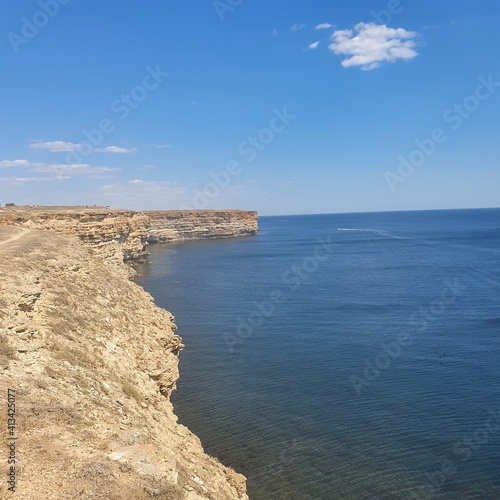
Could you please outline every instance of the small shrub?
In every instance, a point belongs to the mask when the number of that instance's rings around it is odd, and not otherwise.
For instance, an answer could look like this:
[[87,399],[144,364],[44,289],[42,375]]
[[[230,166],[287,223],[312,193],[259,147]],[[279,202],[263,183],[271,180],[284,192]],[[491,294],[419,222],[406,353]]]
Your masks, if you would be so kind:
[[3,357],[9,360],[11,360],[15,359],[16,355],[16,351],[9,343],[8,339],[4,336],[0,336],[0,357]]
[[102,482],[110,482],[113,478],[113,474],[111,469],[108,464],[100,463],[93,463],[83,470],[82,477],[88,478],[93,482],[95,486]]

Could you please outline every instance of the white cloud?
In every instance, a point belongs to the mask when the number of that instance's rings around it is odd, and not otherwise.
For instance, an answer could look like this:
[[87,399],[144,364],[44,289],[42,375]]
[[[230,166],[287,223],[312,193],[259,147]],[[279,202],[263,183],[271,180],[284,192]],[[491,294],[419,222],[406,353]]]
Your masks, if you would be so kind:
[[97,150],[94,150],[99,153],[110,153],[125,154],[129,154],[133,153],[137,151],[137,149],[131,148],[124,148],[116,146],[107,146],[109,147],[95,149]]
[[277,29],[273,29],[271,33],[273,37],[279,36],[278,35],[278,31]]
[[111,173],[119,171],[121,169],[100,166],[96,167],[93,167],[87,164],[36,164],[35,168],[32,169],[33,172],[38,172],[48,174],[50,176],[59,180],[66,180],[78,175],[84,175],[93,178],[98,178],[100,179],[109,178]]
[[24,159],[20,159],[18,160],[8,160],[0,161],[0,168],[21,167],[29,167],[31,164],[28,160]]
[[371,23],[358,23],[353,30],[336,30],[331,37],[333,41],[329,47],[335,54],[349,56],[340,63],[345,67],[361,66],[362,71],[372,70],[378,67],[384,62],[395,62],[399,60],[411,60],[419,54],[414,50],[417,44],[413,39],[417,36],[416,32],[408,31],[402,28],[395,29],[382,25],[378,25]]
[[45,177],[16,177],[2,178],[2,180],[11,184],[17,184],[38,181],[46,181],[55,179],[60,180],[70,179],[76,176],[87,176],[91,178],[98,178],[100,179],[109,178],[111,173],[119,171],[121,169],[102,166],[93,167],[87,164],[53,164],[37,162],[33,162],[24,159],[20,160],[8,160],[0,161],[0,168],[19,167],[29,167],[29,172],[45,174]]
[[44,149],[49,150],[52,152],[71,152],[79,150],[82,145],[69,142],[61,141],[54,141],[50,142],[40,142],[29,145],[31,149]]
[[311,43],[308,47],[308,48],[313,50],[317,49],[320,43],[318,40],[317,42]]
[[0,176],[0,182],[3,184],[8,184],[16,186],[17,185],[22,185],[29,182],[41,182],[50,180],[49,178],[45,177],[17,177],[13,176],[11,177],[7,177],[1,178]]
[[289,29],[292,31],[298,31],[306,27],[306,24],[295,24]]
[[164,149],[169,148],[172,146],[169,144],[159,144],[155,146],[159,149]]
[[319,30],[328,29],[332,27],[333,27],[333,25],[329,23],[322,23],[315,26],[316,31],[317,30]]
[[129,181],[129,184],[138,185],[139,185],[144,183],[144,181],[137,179]]

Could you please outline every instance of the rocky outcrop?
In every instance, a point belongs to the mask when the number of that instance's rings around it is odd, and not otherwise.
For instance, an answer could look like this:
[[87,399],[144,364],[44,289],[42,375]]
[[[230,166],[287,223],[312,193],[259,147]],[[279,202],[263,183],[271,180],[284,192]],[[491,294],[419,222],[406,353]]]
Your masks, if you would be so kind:
[[111,209],[100,207],[12,207],[0,209],[0,223],[25,227],[48,229],[62,233],[76,235],[84,242],[94,247],[107,259],[112,258],[118,261],[128,261],[139,260],[145,256],[147,244],[157,242],[171,242],[209,238],[224,238],[257,234],[258,227],[258,213],[236,210],[214,211],[151,211],[141,212]]
[[[142,214],[124,212],[121,217],[98,214],[91,221],[87,216],[44,219],[64,233],[79,222],[83,226],[101,218],[98,232],[74,232],[85,241],[97,244],[95,248],[83,245],[76,236],[28,228],[29,220],[17,220],[24,228],[0,226],[0,391],[6,396],[8,388],[14,390],[16,399],[16,433],[18,450],[16,465],[16,499],[115,499],[222,500],[247,499],[245,478],[204,453],[198,438],[178,423],[169,398],[178,377],[178,354],[184,345],[176,334],[173,315],[155,305],[151,296],[128,278],[126,266],[97,256],[99,246],[98,235],[123,232],[143,239]],[[6,475],[0,483],[0,499],[8,494]],[[1,425],[0,438],[7,443],[7,425]]]

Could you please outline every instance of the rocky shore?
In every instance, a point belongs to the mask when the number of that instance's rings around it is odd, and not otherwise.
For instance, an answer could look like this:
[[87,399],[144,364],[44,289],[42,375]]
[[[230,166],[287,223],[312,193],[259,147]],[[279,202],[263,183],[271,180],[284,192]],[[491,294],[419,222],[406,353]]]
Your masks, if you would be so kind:
[[[152,297],[129,279],[128,267],[122,260],[143,254],[147,241],[173,241],[183,239],[251,234],[256,226],[256,217],[247,212],[218,212],[212,223],[208,213],[139,212],[92,209],[66,213],[62,210],[40,210],[39,217],[29,217],[30,211],[2,210],[0,216],[0,368],[0,389],[5,412],[8,389],[15,396],[15,451],[14,476],[7,476],[7,447],[0,454],[5,469],[0,484],[0,498],[10,494],[8,479],[14,477],[17,499],[125,499],[214,500],[247,499],[245,478],[204,453],[200,440],[178,422],[169,399],[178,378],[178,355],[183,346],[171,314],[155,305]],[[12,438],[5,424],[1,431],[2,443]]]

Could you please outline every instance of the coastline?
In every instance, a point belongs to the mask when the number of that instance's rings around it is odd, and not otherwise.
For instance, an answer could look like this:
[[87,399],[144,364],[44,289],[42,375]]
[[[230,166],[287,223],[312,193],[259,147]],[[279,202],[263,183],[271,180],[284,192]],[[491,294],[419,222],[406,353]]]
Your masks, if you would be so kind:
[[[0,225],[0,271],[4,277],[1,297],[3,314],[0,359],[3,371],[2,392],[12,388],[18,391],[19,438],[23,451],[17,470],[17,485],[20,498],[90,498],[105,495],[110,498],[149,498],[153,495],[175,499],[247,499],[245,478],[204,453],[200,440],[177,421],[170,399],[178,377],[178,355],[183,346],[171,314],[155,305],[153,298],[130,278],[129,252],[122,249],[129,238],[102,243],[93,238],[84,245],[82,235],[66,231],[46,231],[32,227],[40,224],[24,217],[15,223],[23,228]],[[45,473],[49,462],[52,476],[57,478],[57,489]],[[114,220],[114,234],[121,229]],[[105,226],[94,227],[98,232]]]
[[258,230],[258,213],[254,211],[231,210],[151,211],[138,211],[118,209],[106,207],[69,207],[16,206],[0,208],[0,224],[14,225],[27,228],[48,229],[59,233],[76,235],[85,243],[97,249],[102,256],[120,261],[139,261],[147,256],[147,247],[150,243],[169,242],[254,235]]

